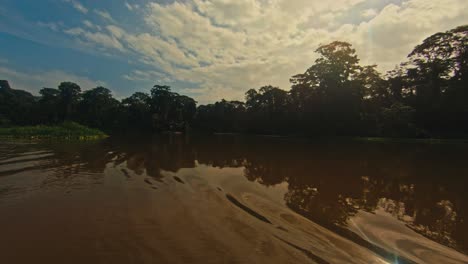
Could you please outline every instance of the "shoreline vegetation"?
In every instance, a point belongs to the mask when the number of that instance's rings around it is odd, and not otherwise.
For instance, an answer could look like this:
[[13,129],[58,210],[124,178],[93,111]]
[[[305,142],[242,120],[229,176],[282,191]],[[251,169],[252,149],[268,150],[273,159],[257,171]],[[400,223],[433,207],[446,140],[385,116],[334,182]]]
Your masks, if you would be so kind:
[[108,137],[106,134],[98,129],[95,129],[84,126],[74,122],[63,122],[65,123],[54,125],[46,125],[24,126],[20,126],[6,127],[0,128],[0,138],[4,138],[23,139],[27,138],[30,139],[58,139],[89,140],[100,139]]
[[[100,130],[87,127],[74,122],[65,122],[58,125],[17,126],[9,127],[0,127],[0,139],[54,139],[77,140],[94,140],[107,138],[110,136]],[[270,138],[308,140],[315,140],[339,142],[342,141],[356,141],[372,143],[412,143],[435,144],[468,144],[468,138],[413,138],[391,137],[371,137],[359,136],[355,137],[341,136],[326,136],[314,137],[298,135],[263,134],[252,134],[233,132],[226,132],[216,133],[211,134],[217,136],[249,136]],[[166,131],[161,134],[181,135],[181,132],[176,132]]]
[[[409,53],[406,60],[392,70],[385,73],[378,72],[377,65],[363,65],[358,57],[357,52],[349,42],[336,41],[316,48],[317,58],[307,70],[291,77],[289,90],[269,85],[250,89],[246,86],[245,101],[228,101],[223,99],[212,104],[200,105],[191,97],[174,92],[170,86],[157,84],[148,93],[137,92],[121,100],[114,98],[110,89],[101,86],[83,91],[78,84],[71,82],[61,82],[57,88],[42,88],[37,96],[23,90],[12,89],[7,80],[0,80],[0,129],[0,135],[40,137],[96,137],[104,135],[174,133],[230,133],[277,136],[296,136],[310,138],[359,138],[366,141],[403,141],[438,142],[452,140],[468,139],[468,24],[444,32],[440,32],[426,38]],[[77,126],[67,127],[62,124],[68,121],[74,121]]]

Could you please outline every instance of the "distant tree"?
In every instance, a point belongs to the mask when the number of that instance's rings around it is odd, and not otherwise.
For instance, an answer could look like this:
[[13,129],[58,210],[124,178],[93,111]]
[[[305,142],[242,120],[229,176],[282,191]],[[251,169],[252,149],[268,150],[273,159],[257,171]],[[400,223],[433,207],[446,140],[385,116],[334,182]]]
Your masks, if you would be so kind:
[[386,76],[387,80],[389,93],[390,97],[390,101],[393,103],[402,101],[404,96],[412,93],[408,87],[408,78],[405,68],[404,70],[404,65],[401,65],[388,72]]
[[162,85],[154,85],[151,91],[151,104],[152,112],[154,117],[155,125],[158,126],[164,126],[164,122],[167,124],[171,105],[173,102],[173,94],[171,91],[170,86]]
[[357,76],[357,80],[359,81],[359,85],[362,87],[361,94],[363,99],[372,101],[375,105],[385,105],[389,103],[389,99],[390,95],[385,82],[380,73],[376,69],[377,65],[371,65],[369,66],[364,66]]
[[28,92],[21,90],[12,89],[10,85],[7,81],[0,81],[0,125],[8,125],[12,124],[19,125],[24,125],[34,123],[36,115],[35,114],[36,100],[33,95]]
[[287,92],[278,88],[279,87],[274,87],[270,85],[264,86],[259,89],[260,99],[261,104],[268,114],[271,119],[273,116],[286,111],[289,101]]
[[147,93],[137,92],[129,97],[122,100],[122,104],[125,110],[126,116],[126,121],[128,128],[132,129],[136,128],[143,129],[149,131],[151,128],[151,109],[150,102],[151,98]]
[[202,105],[197,108],[197,112],[195,121],[197,129],[206,130],[212,132],[242,132],[246,124],[244,123],[246,116],[245,117],[246,110],[245,103],[237,101],[227,101],[223,99],[220,101],[213,104]]
[[174,116],[177,121],[187,123],[191,123],[196,113],[196,101],[190,97],[181,95],[177,95],[174,99],[174,106],[173,108],[175,116]]
[[113,98],[112,94],[110,90],[104,87],[99,86],[93,89],[83,92],[79,104],[79,118],[81,122],[89,126],[104,129],[116,128],[119,121],[117,113],[120,105],[119,101]]
[[159,131],[170,130],[183,130],[187,128],[189,123],[191,122],[196,112],[196,101],[189,97],[180,95],[178,93],[172,92],[170,86],[162,85],[155,85],[151,90],[150,105],[154,129]]
[[255,111],[260,109],[261,108],[261,104],[259,100],[260,99],[259,96],[258,92],[254,89],[250,89],[245,93],[246,107],[249,109]]
[[60,108],[60,113],[62,116],[62,120],[67,120],[72,119],[75,110],[78,104],[80,98],[81,88],[76,84],[72,82],[61,82],[58,88],[59,92]]
[[60,101],[60,92],[58,89],[50,88],[44,88],[39,91],[41,96],[39,100],[39,108],[40,122],[45,124],[56,123],[59,121],[59,116],[58,108]]
[[356,80],[357,80],[361,89],[362,104],[360,109],[362,122],[361,133],[365,131],[371,135],[378,135],[378,122],[382,108],[383,107],[389,107],[391,104],[391,100],[387,82],[376,69],[377,65],[371,65],[369,66],[364,66],[361,71],[357,76]]
[[246,102],[247,110],[249,114],[247,118],[251,130],[261,133],[282,133],[285,127],[290,99],[287,91],[268,85],[260,88],[257,93],[256,89],[251,89],[246,92]]
[[382,128],[382,135],[393,137],[416,137],[421,135],[422,133],[415,125],[413,122],[414,119],[415,109],[411,107],[398,102],[392,105],[388,108],[383,108],[382,115],[381,130]]

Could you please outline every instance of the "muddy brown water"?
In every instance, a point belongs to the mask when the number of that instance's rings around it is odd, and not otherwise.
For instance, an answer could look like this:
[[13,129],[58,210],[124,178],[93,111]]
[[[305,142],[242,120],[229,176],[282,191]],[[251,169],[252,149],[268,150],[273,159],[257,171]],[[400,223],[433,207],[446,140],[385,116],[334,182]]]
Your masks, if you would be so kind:
[[232,136],[220,136],[189,138],[182,136],[169,136],[137,139],[117,138],[86,142],[54,141],[0,141],[0,263],[263,263],[468,263],[468,144],[383,143]]

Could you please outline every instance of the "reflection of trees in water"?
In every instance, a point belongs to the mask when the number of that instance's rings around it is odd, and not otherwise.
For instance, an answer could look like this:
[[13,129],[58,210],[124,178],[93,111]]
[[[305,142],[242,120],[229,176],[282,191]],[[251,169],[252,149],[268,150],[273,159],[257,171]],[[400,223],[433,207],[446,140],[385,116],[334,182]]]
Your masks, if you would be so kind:
[[25,192],[48,188],[58,187],[62,189],[78,189],[90,184],[101,183],[105,164],[111,160],[111,157],[107,154],[108,146],[93,143],[95,142],[72,142],[52,141],[50,142],[29,144],[29,142],[21,142],[7,143],[2,146],[10,146],[8,151],[0,150],[0,166],[2,169],[0,177],[5,177],[14,176],[18,173],[30,173],[32,177],[24,178],[26,180],[15,184],[12,192],[6,194],[20,194]]
[[162,178],[161,171],[167,171],[176,172],[181,168],[191,168],[195,167],[195,159],[193,147],[182,137],[173,137],[169,136],[164,138],[158,137],[153,137],[150,141],[140,142],[127,142],[127,143],[119,141],[115,142],[115,149],[118,154],[118,158],[114,161],[116,165],[126,162],[126,168],[131,170],[138,175],[146,174],[147,175],[154,178]]
[[245,139],[234,137],[212,137],[204,139],[188,140],[183,137],[154,137],[143,142],[139,140],[127,141],[119,139],[110,139],[97,143],[60,144],[45,144],[55,155],[40,162],[38,168],[52,171],[44,184],[61,184],[99,182],[106,167],[126,164],[125,168],[135,174],[161,178],[161,171],[177,172],[181,168],[194,168],[197,161],[202,164],[218,167],[244,167],[245,178],[269,186],[284,182],[288,182],[288,191],[284,198],[290,208],[314,221],[330,228],[345,227],[349,219],[360,210],[371,212],[381,208],[420,233],[444,244],[468,250],[468,225],[462,221],[468,219],[466,203],[468,199],[468,194],[463,190],[467,182],[468,168],[465,163],[466,157],[466,148],[454,145],[415,145],[348,143],[340,142],[333,144],[315,142],[311,144],[298,141],[258,138]]
[[[45,158],[33,157],[28,161],[35,162],[34,166],[26,167],[24,169],[0,172],[0,176],[8,176],[20,172],[38,170],[45,172],[40,187],[65,186],[84,186],[90,183],[101,183],[103,179],[103,173],[107,166],[113,167],[125,164],[124,168],[138,175],[147,175],[154,178],[161,178],[161,170],[175,172],[181,168],[195,167],[194,149],[180,137],[168,137],[162,138],[156,137],[144,142],[137,140],[128,141],[119,139],[110,139],[97,142],[51,142],[35,144],[18,145],[7,155],[6,151],[0,152],[0,164],[2,159],[12,158],[27,152],[36,151],[51,153],[52,155]],[[22,165],[20,160],[17,165]]]
[[468,229],[464,220],[468,219],[466,206],[467,196],[463,189],[467,181],[463,176],[468,174],[468,169],[465,164],[466,157],[463,147],[438,145],[416,145],[345,143],[328,144],[322,143],[306,144],[256,139],[251,141],[240,143],[229,141],[216,144],[211,155],[204,144],[197,146],[197,154],[203,148],[205,160],[199,157],[199,163],[220,164],[227,166],[239,166],[239,161],[243,161],[245,176],[252,181],[256,181],[268,186],[287,181],[289,188],[284,198],[290,208],[316,222],[328,227],[345,227],[349,219],[360,210],[374,212],[377,208],[381,208],[423,235],[447,245],[466,250]]

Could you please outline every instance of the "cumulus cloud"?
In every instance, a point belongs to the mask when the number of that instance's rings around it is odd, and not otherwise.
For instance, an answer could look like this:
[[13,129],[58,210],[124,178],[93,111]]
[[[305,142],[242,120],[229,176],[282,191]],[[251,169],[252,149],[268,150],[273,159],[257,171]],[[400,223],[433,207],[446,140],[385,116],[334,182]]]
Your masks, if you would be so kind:
[[[354,45],[363,64],[378,64],[381,70],[389,70],[404,59],[411,49],[429,35],[468,23],[467,9],[468,4],[467,0],[444,0],[440,1],[408,0],[398,4],[394,1],[383,8],[375,9],[369,7],[370,0],[338,0],[334,1],[288,0],[192,0],[184,2],[173,2],[169,4],[148,3],[142,13],[144,30],[137,33],[126,30],[113,24],[99,29],[88,27],[88,29],[74,28],[67,30],[68,34],[73,35],[104,48],[128,52],[137,56],[138,61],[155,69],[147,71],[133,71],[123,76],[126,80],[141,81],[147,78],[158,80],[176,80],[193,83],[193,87],[184,87],[202,103],[222,99],[242,99],[245,90],[267,84],[276,85],[288,90],[290,76],[302,72],[311,65],[316,57],[314,50],[320,45],[336,40],[348,41]],[[349,12],[357,14],[352,22],[343,22],[339,19]],[[111,22],[113,18],[109,15],[107,21]],[[127,9],[132,10],[133,6],[129,5]]]
[[377,10],[370,8],[372,9],[367,9],[365,10],[361,13],[362,17],[366,18],[370,18],[374,17],[378,14]]
[[350,33],[352,34],[351,42],[357,46],[359,54],[364,61],[379,64],[381,69],[389,69],[399,62],[405,59],[406,55],[418,44],[425,38],[434,33],[448,30],[457,26],[468,23],[468,18],[465,11],[468,7],[468,2],[461,0],[446,0],[437,2],[421,0],[413,0],[405,2],[400,6],[392,4],[387,6],[376,16],[370,21],[362,23],[354,27]]
[[37,95],[40,89],[44,87],[54,88],[59,86],[60,82],[66,81],[70,81],[79,84],[82,90],[92,89],[98,86],[107,86],[107,84],[102,81],[92,80],[87,77],[77,75],[69,73],[59,70],[55,70],[40,72],[29,72],[17,71],[13,69],[5,67],[0,67],[0,75],[9,81],[10,85],[15,89],[20,89],[25,90]]

